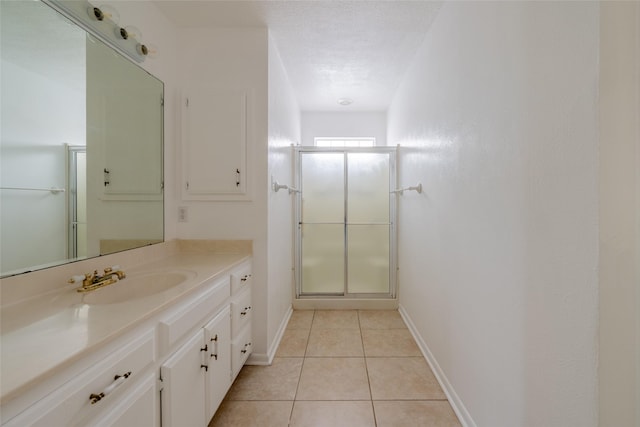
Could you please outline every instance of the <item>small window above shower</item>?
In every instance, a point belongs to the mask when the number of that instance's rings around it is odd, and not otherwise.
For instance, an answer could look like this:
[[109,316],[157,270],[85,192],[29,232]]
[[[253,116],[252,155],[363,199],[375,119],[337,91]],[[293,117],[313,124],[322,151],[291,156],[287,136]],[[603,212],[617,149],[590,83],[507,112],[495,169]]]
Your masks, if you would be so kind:
[[376,137],[316,137],[314,139],[314,145],[317,147],[334,147],[338,148],[351,147],[376,147]]

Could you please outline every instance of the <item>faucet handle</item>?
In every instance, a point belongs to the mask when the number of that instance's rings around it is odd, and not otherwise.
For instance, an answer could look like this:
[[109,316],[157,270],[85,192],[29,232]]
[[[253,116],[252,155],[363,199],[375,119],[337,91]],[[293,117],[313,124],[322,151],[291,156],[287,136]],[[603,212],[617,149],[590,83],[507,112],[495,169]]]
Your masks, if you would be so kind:
[[73,283],[82,282],[85,278],[87,276],[83,275],[73,275],[68,281],[68,283]]

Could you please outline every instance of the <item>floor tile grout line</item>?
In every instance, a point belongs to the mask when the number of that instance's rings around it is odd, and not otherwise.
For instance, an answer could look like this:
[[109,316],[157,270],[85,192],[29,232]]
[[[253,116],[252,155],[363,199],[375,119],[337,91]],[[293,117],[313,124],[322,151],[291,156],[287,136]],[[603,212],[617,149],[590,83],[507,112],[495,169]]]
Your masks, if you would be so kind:
[[364,357],[364,361],[365,371],[367,378],[367,384],[369,389],[370,403],[374,421],[374,426],[377,427],[377,420],[375,411],[375,407],[373,401],[373,396],[371,388],[371,383],[367,363],[366,354],[364,346],[364,339],[362,331],[362,326],[360,320],[360,310],[357,310],[357,316],[362,348]]
[[298,392],[303,370],[305,364],[308,345],[309,345],[311,330],[312,329],[316,311],[314,309],[311,318],[311,324],[307,336],[307,341],[305,347],[305,351],[302,359],[302,363],[299,374],[295,392],[293,398],[293,402],[291,407],[291,411],[289,417],[288,426],[291,425],[293,412]]

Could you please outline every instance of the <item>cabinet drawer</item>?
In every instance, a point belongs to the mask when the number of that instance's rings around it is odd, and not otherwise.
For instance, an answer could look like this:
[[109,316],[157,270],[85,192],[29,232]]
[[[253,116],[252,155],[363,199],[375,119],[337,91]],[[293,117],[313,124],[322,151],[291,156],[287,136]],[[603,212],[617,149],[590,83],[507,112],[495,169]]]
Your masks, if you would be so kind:
[[252,280],[252,267],[250,262],[248,262],[235,269],[231,274],[231,293],[235,294],[246,288],[250,287]]
[[95,425],[95,427],[156,427],[160,425],[158,403],[156,387],[156,376],[155,372],[150,372],[131,392],[124,396],[120,403],[100,416],[99,420],[88,420],[88,424]]
[[233,338],[247,325],[251,323],[252,312],[253,310],[251,303],[251,288],[247,288],[239,295],[234,297],[231,303],[231,333]]
[[[83,420],[87,420],[95,417],[106,408],[120,398],[129,385],[139,380],[141,372],[154,361],[154,351],[155,347],[153,331],[151,330],[122,346],[114,347],[116,351],[110,352],[109,348],[105,349],[106,356],[104,360],[97,365],[85,371],[77,377],[67,382],[59,389],[41,400],[10,421],[6,426],[20,426],[29,425],[46,427],[81,424]],[[93,404],[89,396],[103,394],[102,398],[97,398]],[[116,381],[115,376],[120,376]]]
[[251,327],[249,324],[232,342],[231,348],[232,350],[232,378],[235,379],[235,378],[251,353],[252,351],[252,342]]
[[165,318],[160,321],[158,326],[160,353],[163,354],[179,339],[196,326],[204,326],[198,322],[203,322],[207,316],[213,313],[223,303],[227,301],[230,295],[230,281],[228,277],[214,282],[211,288],[202,295],[192,299],[189,303],[181,307]]

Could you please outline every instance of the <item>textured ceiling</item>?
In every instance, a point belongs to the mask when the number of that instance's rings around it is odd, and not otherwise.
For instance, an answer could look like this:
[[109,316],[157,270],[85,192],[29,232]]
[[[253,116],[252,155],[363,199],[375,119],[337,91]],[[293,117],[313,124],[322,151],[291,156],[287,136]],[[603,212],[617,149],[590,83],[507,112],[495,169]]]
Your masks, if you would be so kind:
[[[302,110],[307,111],[386,111],[394,92],[441,5],[440,1],[402,1],[398,0],[376,1],[321,1],[215,1],[163,0],[155,2],[159,9],[178,27],[268,27],[277,46]],[[355,102],[347,107],[338,105],[337,98],[351,98]]]
[[71,87],[78,90],[84,90],[85,82],[85,50],[86,36],[84,31],[63,17],[48,6],[39,2],[29,1],[0,1],[0,49],[3,60],[11,62],[20,67],[39,73],[44,77],[57,83]]

